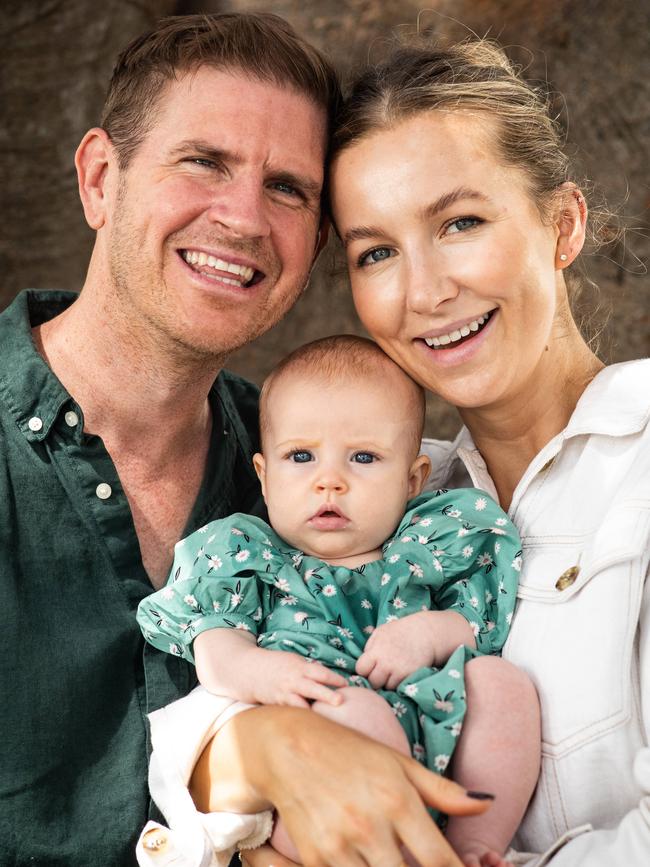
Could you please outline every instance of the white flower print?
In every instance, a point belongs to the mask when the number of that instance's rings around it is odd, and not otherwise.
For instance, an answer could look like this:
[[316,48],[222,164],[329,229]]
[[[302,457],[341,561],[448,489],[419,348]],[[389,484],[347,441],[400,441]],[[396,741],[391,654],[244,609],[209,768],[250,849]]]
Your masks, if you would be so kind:
[[424,761],[425,755],[425,750],[423,746],[419,743],[414,743],[412,749],[412,755],[414,759],[420,762]]
[[439,772],[443,772],[446,768],[449,762],[450,757],[448,755],[440,754],[435,757],[434,762],[434,766]]
[[235,560],[238,562],[244,562],[249,559],[250,553],[247,549],[243,549],[235,554]]
[[506,619],[506,624],[509,625],[511,624],[513,617],[513,612],[509,612],[506,616],[505,621]]
[[474,552],[474,548],[470,545],[466,545],[462,550],[462,554],[465,559],[470,558]]
[[507,523],[507,519],[503,517],[502,517],[495,519],[495,524],[498,526],[505,526]]
[[260,622],[262,618],[262,608],[258,607],[255,613],[252,618],[255,622]]
[[495,555],[499,555],[501,548],[501,544],[498,540],[494,545],[494,549]]
[[302,553],[297,553],[292,555],[292,561],[295,567],[299,567],[302,563],[303,555]]
[[369,625],[363,628],[363,632],[366,634],[372,634],[374,631],[375,627],[373,625]]
[[495,527],[491,528],[491,533],[495,535],[506,535],[506,531],[503,529],[498,527]]
[[341,648],[343,645],[341,640],[337,637],[333,637],[329,639],[329,643],[334,647],[337,648]]
[[407,536],[404,536],[399,540],[403,543],[409,543],[413,541],[413,539],[411,536],[405,535]]
[[453,737],[458,737],[462,730],[462,722],[456,722],[451,726],[450,731]]
[[392,603],[393,607],[399,610],[406,608],[406,602],[404,602],[401,598],[396,596],[393,600]]
[[308,618],[308,614],[305,612],[301,611],[294,613],[293,618],[296,623],[303,623],[306,618]]
[[457,537],[463,537],[469,534],[469,529],[465,527],[461,527],[458,531],[457,533]]
[[518,554],[514,559],[511,565],[511,566],[516,572],[520,572],[521,571],[522,563],[522,556]]
[[495,623],[492,621],[488,621],[487,620],[486,625],[488,631],[492,631],[495,627]]
[[216,534],[212,534],[207,540],[206,544],[211,544],[214,540],[216,538]]
[[232,528],[231,529],[231,534],[237,536],[242,536],[245,534],[239,529],[234,527]]
[[455,669],[452,669],[447,672],[448,676],[453,678],[455,679],[459,679],[461,675],[459,671]]
[[181,656],[182,656],[182,650],[177,644],[173,643],[169,645],[169,651],[172,655]]
[[478,600],[476,596],[472,596],[469,601],[470,605],[474,608],[476,609],[478,608],[479,604]]
[[340,657],[339,657],[334,660],[334,664],[336,667],[346,669],[347,667],[347,662],[344,658]]
[[398,554],[393,554],[388,558],[388,562],[392,564],[400,560],[400,555]]
[[278,589],[283,592],[288,592],[290,588],[289,582],[283,578],[279,578],[274,582],[274,586]]
[[221,611],[221,602],[217,600],[213,600],[213,610],[217,613]]
[[337,595],[337,589],[335,585],[331,584],[328,584],[323,587],[322,592],[324,596],[328,597],[332,597]]
[[447,510],[447,515],[452,518],[456,519],[461,517],[462,513],[461,511],[455,508]]
[[391,579],[391,577],[389,573],[383,573],[381,577],[381,586],[385,586]]
[[415,697],[418,693],[418,684],[412,683],[406,686],[404,690],[406,695],[411,698]]
[[239,621],[236,625],[235,629],[239,630],[249,632],[251,631],[249,626],[245,623],[241,621]]
[[392,707],[393,712],[398,719],[402,717],[407,711],[407,707],[403,702],[397,701]]
[[409,570],[415,577],[422,578],[424,573],[422,568],[418,564],[412,563],[409,566]]
[[342,637],[350,639],[353,637],[350,629],[345,627],[337,626],[337,630]]
[[361,601],[361,608],[366,609],[372,609],[372,604],[369,599],[365,599]]
[[199,607],[196,599],[193,595],[189,594],[184,597],[183,601],[189,606],[193,608]]
[[387,623],[398,620],[399,618],[395,615],[391,614],[386,617],[385,622],[386,623]]
[[168,600],[174,597],[174,592],[172,588],[170,587],[165,587],[162,592],[162,595],[165,600]]
[[297,598],[293,595],[287,595],[280,599],[280,604],[283,606],[292,606],[297,604]]
[[434,706],[435,708],[445,713],[451,713],[454,708],[453,702],[441,698],[435,699]]
[[422,519],[419,523],[419,525],[423,527],[427,527],[431,525],[433,520],[429,517]]
[[305,582],[309,581],[313,575],[315,571],[315,569],[311,568],[313,569],[307,569],[305,572],[303,577]]
[[478,555],[476,562],[477,562],[479,566],[489,566],[493,565],[493,558],[489,553],[485,552]]
[[241,593],[235,593],[231,595],[230,606],[232,608],[236,608],[241,604],[243,597]]
[[470,626],[475,637],[479,636],[480,629],[479,625],[477,623],[473,622],[470,621]]
[[265,548],[264,550],[263,548],[261,555],[263,559],[267,561],[271,560],[273,555],[272,554],[271,550],[267,548]]
[[485,603],[488,604],[492,602],[494,598],[490,590],[486,590],[485,595]]
[[428,540],[427,536],[419,535],[417,539],[418,543],[423,544],[427,544]]
[[432,562],[434,569],[438,572],[442,572],[443,570],[442,564],[440,562],[436,557],[433,557]]
[[283,639],[282,642],[283,645],[289,647],[295,647],[295,645],[294,641],[287,639]]
[[475,510],[479,511],[483,511],[487,505],[487,501],[484,497],[476,498],[474,505]]
[[220,569],[222,565],[222,561],[220,557],[216,555],[213,555],[208,558],[208,560],[212,569]]
[[356,685],[363,685],[363,678],[360,676],[355,674],[350,676],[349,679],[350,682]]

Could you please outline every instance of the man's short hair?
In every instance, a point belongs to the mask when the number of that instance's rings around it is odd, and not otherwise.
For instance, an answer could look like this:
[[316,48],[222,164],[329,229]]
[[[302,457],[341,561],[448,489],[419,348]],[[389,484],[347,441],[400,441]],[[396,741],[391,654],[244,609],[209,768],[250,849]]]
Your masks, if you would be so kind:
[[[260,429],[263,441],[269,429],[269,400],[274,386],[286,376],[296,375],[307,380],[313,379],[335,385],[342,382],[367,382],[372,379],[378,379],[388,388],[399,383],[403,385],[405,400],[405,419],[411,426],[413,459],[419,454],[425,419],[426,405],[424,389],[407,374],[374,342],[366,338],[350,335],[335,335],[308,343],[298,348],[281,360],[265,380],[260,395]],[[354,414],[354,406],[349,411]]]
[[154,122],[165,85],[180,76],[204,66],[243,73],[257,79],[293,89],[310,99],[326,113],[328,135],[341,100],[338,77],[332,65],[317,49],[299,36],[287,21],[271,13],[227,13],[177,16],[162,19],[152,31],[137,38],[120,54],[113,72],[101,118],[101,125],[108,134],[116,150],[120,168],[125,169]]

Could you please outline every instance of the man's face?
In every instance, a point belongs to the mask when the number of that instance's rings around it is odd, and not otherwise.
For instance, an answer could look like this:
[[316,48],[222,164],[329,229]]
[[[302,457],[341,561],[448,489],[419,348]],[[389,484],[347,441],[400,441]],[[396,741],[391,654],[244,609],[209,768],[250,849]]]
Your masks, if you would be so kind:
[[325,115],[322,109],[296,91],[231,72],[203,67],[169,84],[155,113],[153,125],[127,167],[120,175],[116,193],[107,210],[108,264],[117,307],[141,334],[143,326],[162,344],[201,355],[220,356],[233,351],[273,326],[289,310],[306,284],[317,244],[325,146]]

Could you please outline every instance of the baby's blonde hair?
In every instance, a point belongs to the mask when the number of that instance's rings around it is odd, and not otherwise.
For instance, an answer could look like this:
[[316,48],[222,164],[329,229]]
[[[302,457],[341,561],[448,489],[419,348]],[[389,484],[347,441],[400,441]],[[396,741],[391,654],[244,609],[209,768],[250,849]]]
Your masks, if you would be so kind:
[[[274,387],[286,376],[296,374],[305,379],[318,379],[334,385],[339,382],[357,382],[361,385],[370,378],[375,380],[380,378],[387,388],[391,377],[398,377],[403,383],[405,419],[411,424],[413,459],[419,452],[425,417],[425,396],[423,388],[415,382],[371,340],[353,335],[337,335],[320,339],[301,346],[282,360],[267,377],[262,388],[260,398],[260,428],[263,448],[265,436],[269,431],[270,401]],[[394,395],[399,399],[397,388]],[[349,412],[355,413],[352,405]]]

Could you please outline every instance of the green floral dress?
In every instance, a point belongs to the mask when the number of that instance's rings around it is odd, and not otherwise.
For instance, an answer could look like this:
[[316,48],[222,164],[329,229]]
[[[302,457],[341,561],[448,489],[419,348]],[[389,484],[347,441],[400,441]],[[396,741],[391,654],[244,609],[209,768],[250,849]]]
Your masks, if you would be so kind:
[[351,684],[372,688],[366,679],[355,674],[355,665],[371,632],[380,624],[424,610],[455,610],[467,618],[475,635],[477,651],[460,645],[441,669],[419,668],[402,681],[395,691],[379,690],[406,731],[415,758],[441,774],[445,770],[462,727],[465,712],[464,663],[474,656],[499,652],[505,640],[512,617],[521,562],[520,540],[514,526],[490,497],[474,488],[424,494],[412,501],[394,536],[383,545],[383,558],[354,569],[332,566],[288,546],[263,520],[238,513],[207,525],[177,544],[169,584],[140,602],[138,620],[145,638],[161,650],[192,660],[192,642],[200,632],[217,627],[246,630],[256,635],[259,647],[294,652],[317,660],[344,675]]

